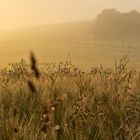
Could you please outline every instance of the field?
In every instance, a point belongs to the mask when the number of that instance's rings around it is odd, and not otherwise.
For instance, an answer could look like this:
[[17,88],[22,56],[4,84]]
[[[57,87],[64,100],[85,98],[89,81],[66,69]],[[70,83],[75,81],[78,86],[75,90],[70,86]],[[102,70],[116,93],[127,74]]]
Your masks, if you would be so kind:
[[1,41],[0,44],[0,65],[2,66],[6,66],[10,63],[21,61],[19,60],[23,58],[28,62],[29,62],[29,53],[32,49],[33,50],[37,56],[39,63],[47,62],[49,62],[47,63],[65,61],[68,56],[72,58],[71,59],[72,63],[76,65],[80,68],[84,70],[90,70],[92,66],[98,66],[102,65],[105,67],[114,67],[114,61],[119,59],[125,55],[127,55],[130,60],[129,66],[136,68],[140,71],[140,64],[139,66],[140,57],[139,55],[140,51],[139,47],[139,43],[135,43],[123,42],[113,42],[89,41],[67,41],[61,40],[63,41],[58,41],[52,40],[54,41],[38,40],[28,40],[30,41],[25,40],[25,41],[21,40],[21,41],[16,40],[14,41]]
[[32,49],[34,51],[38,58],[39,63],[46,62],[57,62],[64,61],[68,55],[71,57],[72,63],[76,65],[80,68],[84,70],[90,70],[92,66],[98,66],[102,65],[106,67],[114,67],[114,61],[120,59],[123,55],[128,55],[130,62],[130,66],[136,68],[140,70],[139,62],[140,58],[139,53],[140,55],[140,41],[138,40],[123,39],[115,40],[104,40],[100,41],[94,39],[94,21],[83,21],[81,22],[77,22],[58,24],[39,26],[35,27],[31,27],[20,29],[0,32],[0,66],[6,66],[10,63],[21,61],[19,60],[23,58],[28,62],[29,53]]
[[33,53],[31,53],[29,66],[23,59],[18,63],[14,63],[5,68],[0,71],[0,112],[0,136],[1,140],[54,140],[128,140],[140,140],[140,134],[140,78],[139,73],[132,69],[127,68],[128,60],[127,55],[115,63],[114,69],[105,69],[101,66],[90,69],[89,72],[81,70],[72,64],[70,59],[59,63],[45,63],[42,65],[37,65],[37,60]]
[[[27,28],[0,34],[0,118],[0,140],[84,140],[140,140],[140,76],[139,72],[140,68],[140,55],[139,41],[121,40],[104,41],[94,40],[92,30],[93,22],[79,22],[56,25],[50,25],[37,27]],[[37,57],[35,57],[33,53],[29,54],[33,50]]]
[[111,0],[106,1],[102,0],[83,0],[79,1],[71,0],[68,1],[64,0],[10,0],[1,0],[0,3],[0,140],[140,140],[140,6],[140,1],[136,0],[125,1],[119,0],[115,1]]

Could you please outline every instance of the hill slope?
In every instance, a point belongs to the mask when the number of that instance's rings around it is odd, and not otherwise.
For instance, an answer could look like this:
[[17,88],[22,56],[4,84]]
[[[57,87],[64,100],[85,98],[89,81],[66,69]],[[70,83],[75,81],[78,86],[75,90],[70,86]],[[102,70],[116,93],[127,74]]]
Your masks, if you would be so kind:
[[92,21],[85,21],[81,22],[66,23],[58,24],[46,25],[34,27],[29,27],[21,29],[10,31],[7,32],[3,34],[1,33],[0,41],[9,40],[21,40],[19,41],[28,40],[37,40],[54,41],[72,41],[79,40],[79,41],[83,40],[87,40],[92,37],[93,32],[93,28],[94,22]]

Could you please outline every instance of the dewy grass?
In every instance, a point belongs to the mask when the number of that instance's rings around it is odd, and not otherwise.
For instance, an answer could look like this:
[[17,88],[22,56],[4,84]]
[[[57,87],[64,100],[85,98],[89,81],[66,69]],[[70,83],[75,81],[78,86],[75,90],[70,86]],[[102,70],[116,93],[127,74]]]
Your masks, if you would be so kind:
[[109,69],[105,69],[102,67],[92,68],[90,72],[84,72],[75,66],[70,62],[61,62],[57,64],[45,64],[42,67],[42,71],[39,71],[34,54],[32,52],[31,57],[31,66],[27,65],[24,60],[16,64],[12,64],[7,68],[0,71],[0,140],[52,140],[126,140],[139,140],[140,138],[140,80],[138,72],[128,69],[127,66],[128,61],[126,56],[121,59],[119,63],[115,65],[115,70]]

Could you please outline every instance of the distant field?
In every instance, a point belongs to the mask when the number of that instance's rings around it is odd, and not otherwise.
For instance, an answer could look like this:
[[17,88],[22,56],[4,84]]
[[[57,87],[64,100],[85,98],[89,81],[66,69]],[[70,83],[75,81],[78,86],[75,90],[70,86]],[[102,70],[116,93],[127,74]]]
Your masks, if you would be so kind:
[[64,61],[69,53],[73,64],[77,65],[81,68],[88,69],[93,66],[101,64],[105,66],[109,66],[109,67],[114,65],[115,60],[119,60],[122,56],[127,55],[130,60],[130,65],[140,70],[139,62],[140,62],[140,41],[132,41],[135,43],[130,43],[130,40],[124,41],[123,39],[118,41],[95,41],[93,32],[94,32],[94,21],[87,21],[85,22],[78,22],[61,24],[47,25],[35,27],[23,28],[23,29],[0,32],[0,66],[5,66],[10,63],[19,62],[21,58],[23,58],[28,61],[30,51],[33,50],[36,54],[40,63],[43,62],[53,62]]
[[116,44],[109,42],[94,42],[88,41],[90,42],[82,41],[47,41],[43,40],[39,41],[38,40],[34,41],[28,40],[30,41],[1,41],[0,44],[0,64],[1,66],[5,66],[10,63],[17,62],[19,62],[23,57],[28,63],[29,53],[32,49],[36,54],[38,59],[39,59],[39,63],[46,62],[54,62],[65,61],[68,55],[71,59],[73,63],[84,69],[88,69],[93,66],[98,66],[101,64],[104,66],[114,66],[114,64],[115,60],[119,60],[122,56],[127,55],[130,60],[130,65],[138,69],[140,69],[140,58],[139,53],[140,55],[140,49],[139,44],[130,45],[121,43],[116,43]]

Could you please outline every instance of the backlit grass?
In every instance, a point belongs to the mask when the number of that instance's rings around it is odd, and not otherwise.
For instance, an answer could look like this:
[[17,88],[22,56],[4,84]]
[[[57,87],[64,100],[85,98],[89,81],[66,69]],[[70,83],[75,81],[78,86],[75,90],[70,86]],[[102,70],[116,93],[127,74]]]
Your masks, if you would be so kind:
[[119,62],[115,62],[115,69],[104,69],[102,66],[90,69],[92,70],[88,72],[82,71],[71,63],[71,61],[67,61],[54,64],[48,64],[46,63],[42,66],[38,66],[34,55],[32,53],[31,60],[31,66],[27,65],[23,59],[18,63],[12,64],[0,71],[0,139],[3,140],[133,140],[140,140],[140,78],[139,73],[127,68],[127,58],[125,55]]

